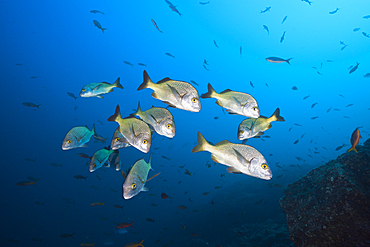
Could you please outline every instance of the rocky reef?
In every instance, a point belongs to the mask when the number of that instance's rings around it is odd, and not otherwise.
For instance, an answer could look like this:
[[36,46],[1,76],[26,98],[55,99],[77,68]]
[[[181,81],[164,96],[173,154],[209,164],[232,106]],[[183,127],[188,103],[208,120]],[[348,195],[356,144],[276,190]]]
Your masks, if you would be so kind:
[[290,238],[295,245],[308,247],[312,246],[370,246],[370,138],[362,145],[357,146],[358,153],[354,152],[344,153],[337,158],[311,171],[305,176],[287,187],[284,192],[285,196],[280,199],[280,206],[286,216]]

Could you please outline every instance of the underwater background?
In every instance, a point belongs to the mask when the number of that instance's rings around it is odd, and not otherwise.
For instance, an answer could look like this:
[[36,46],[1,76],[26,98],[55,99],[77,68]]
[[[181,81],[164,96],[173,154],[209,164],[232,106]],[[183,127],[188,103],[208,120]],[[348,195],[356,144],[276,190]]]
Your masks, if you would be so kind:
[[[145,239],[143,246],[239,246],[248,235],[257,234],[262,226],[275,224],[283,236],[276,246],[290,244],[284,213],[278,205],[285,187],[313,169],[350,149],[350,136],[359,127],[362,137],[360,144],[369,137],[370,105],[370,4],[366,1],[302,1],[298,0],[266,1],[219,0],[201,1],[185,0],[99,1],[1,1],[0,7],[2,32],[1,46],[2,118],[1,124],[2,156],[0,177],[2,194],[0,246],[79,246],[83,243],[95,243],[94,246],[122,246]],[[148,177],[160,172],[159,176],[147,182],[148,190],[126,201],[122,196],[123,175],[111,168],[101,168],[90,174],[86,160],[77,154],[84,153],[91,157],[98,149],[108,146],[118,124],[107,120],[119,104],[123,117],[135,112],[139,101],[143,111],[153,106],[164,107],[168,106],[151,96],[152,90],[136,91],[143,80],[144,68],[155,83],[165,77],[192,83],[200,95],[207,92],[208,82],[219,92],[228,89],[248,93],[257,100],[262,115],[269,117],[278,106],[286,122],[274,122],[261,138],[251,138],[247,143],[263,154],[274,176],[268,181],[242,174],[228,174],[225,166],[212,161],[208,152],[192,153],[192,149],[197,143],[197,133],[201,132],[208,141],[215,143],[225,140],[241,144],[237,137],[238,124],[246,117],[228,114],[211,99],[201,99],[202,109],[197,113],[169,107],[176,124],[176,136],[171,139],[153,134],[151,151],[145,154],[132,147],[119,149],[123,172],[127,170],[139,159],[151,160],[153,170]],[[92,138],[87,147],[63,151],[60,146],[66,134],[73,127],[87,125],[90,130],[94,123],[98,134],[108,139],[104,144]],[[82,87],[91,82],[114,82],[119,76],[124,89],[116,88],[102,99],[78,97]],[[268,57],[292,58],[288,63],[270,63]],[[117,232],[117,224],[134,222],[132,227]],[[20,181],[35,181],[38,185],[16,186]],[[92,20],[97,20],[106,31],[99,30]],[[25,102],[32,102],[40,107],[28,107]],[[91,206],[92,202],[104,202],[104,205]],[[81,175],[87,179],[76,179],[75,175]],[[164,192],[171,198],[160,198]]]

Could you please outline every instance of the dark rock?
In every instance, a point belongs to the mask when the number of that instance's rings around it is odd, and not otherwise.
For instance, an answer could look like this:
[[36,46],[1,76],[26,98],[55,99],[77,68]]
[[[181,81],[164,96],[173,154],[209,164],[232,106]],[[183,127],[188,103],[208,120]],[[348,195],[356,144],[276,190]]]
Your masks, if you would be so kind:
[[285,213],[289,231],[290,238],[296,246],[370,246],[370,139],[368,139],[363,146],[359,145],[356,147],[359,153],[352,152],[343,154],[336,159],[329,162],[311,171],[299,180],[289,185],[284,192],[285,196],[280,199],[280,207]]

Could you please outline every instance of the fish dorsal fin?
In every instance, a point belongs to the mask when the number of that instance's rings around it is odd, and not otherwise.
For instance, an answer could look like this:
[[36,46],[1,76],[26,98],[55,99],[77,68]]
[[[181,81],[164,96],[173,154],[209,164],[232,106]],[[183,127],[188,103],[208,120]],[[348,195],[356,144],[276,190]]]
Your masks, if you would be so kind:
[[145,183],[149,181],[154,178],[160,174],[160,172],[154,175],[150,178],[144,181],[141,182],[144,183]]
[[242,172],[233,167],[228,167],[227,170],[228,173],[238,174],[242,174]]
[[230,144],[230,142],[226,140],[223,140],[223,141],[216,143],[215,146],[218,146],[226,144]]
[[223,91],[219,94],[230,92],[232,92],[232,90],[228,89],[227,89]]
[[165,83],[169,81],[170,81],[172,80],[168,77],[167,77],[165,78],[164,78],[156,83],[159,84]]

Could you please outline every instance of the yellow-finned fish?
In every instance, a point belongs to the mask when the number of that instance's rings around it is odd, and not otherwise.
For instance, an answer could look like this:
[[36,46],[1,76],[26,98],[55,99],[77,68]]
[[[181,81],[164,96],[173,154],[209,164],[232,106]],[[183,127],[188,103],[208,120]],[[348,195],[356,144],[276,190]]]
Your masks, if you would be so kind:
[[119,131],[128,142],[128,143],[141,151],[145,153],[149,152],[151,145],[151,131],[149,127],[145,122],[135,118],[131,116],[124,119],[121,117],[119,105],[116,106],[115,114],[108,118],[108,121],[114,121],[119,123]]
[[133,115],[139,116],[142,120],[151,126],[154,130],[154,131],[160,135],[165,136],[169,138],[173,138],[175,134],[175,125],[172,114],[171,115],[170,111],[164,108],[157,107],[153,107],[145,111],[142,111],[140,106],[140,102],[139,101],[137,110]]
[[359,139],[363,137],[361,136],[358,128],[357,127],[353,133],[352,133],[350,141],[352,146],[351,148],[347,150],[347,152],[354,151],[357,153],[358,153],[358,152],[355,147],[359,144]]
[[144,239],[139,243],[129,243],[124,246],[125,247],[136,247],[141,246],[139,247],[144,247],[142,244],[144,240]]
[[153,178],[158,175],[159,175],[159,173],[155,175],[149,179],[147,179],[149,171],[151,168],[151,158],[149,158],[149,162],[147,164],[144,159],[144,158],[139,160],[134,164],[126,178],[123,184],[123,198],[125,199],[129,199],[137,195],[141,191],[148,191],[148,187],[145,187],[145,183]]
[[113,88],[117,87],[118,88],[123,89],[123,87],[120,83],[120,78],[119,76],[115,82],[116,83],[111,84],[106,82],[96,83],[90,83],[84,86],[81,91],[80,94],[81,97],[97,97],[103,99],[103,94],[109,93],[113,91]]
[[285,119],[284,118],[280,116],[280,110],[281,109],[277,108],[270,118],[265,117],[261,116],[257,118],[250,118],[243,120],[239,126],[238,131],[238,138],[239,140],[243,140],[262,135],[264,131],[268,130],[272,127],[271,122],[276,121],[285,121]]
[[213,98],[217,99],[216,104],[222,107],[226,108],[229,114],[237,114],[253,118],[259,118],[260,114],[259,108],[256,100],[250,95],[246,93],[238,92],[233,91],[229,89],[227,89],[222,92],[218,94],[209,83],[208,85],[208,92],[201,95],[201,98]]
[[89,171],[92,172],[102,167],[108,160],[110,156],[113,152],[117,152],[118,154],[118,150],[113,150],[109,148],[111,147],[106,147],[104,148],[99,150],[95,152],[93,156],[89,165]]
[[197,135],[198,141],[198,145],[193,148],[192,151],[193,152],[207,151],[211,153],[211,159],[216,162],[228,166],[227,171],[230,173],[241,173],[266,180],[270,180],[272,177],[272,173],[263,155],[258,151],[254,148],[250,146],[241,144],[233,144],[226,140],[220,142],[215,145],[209,144],[199,131]]
[[125,137],[120,133],[119,128],[121,127],[117,127],[117,129],[115,131],[111,141],[111,148],[114,150],[121,148],[124,148],[130,146],[130,145]]
[[94,123],[91,131],[85,126],[78,126],[71,129],[66,135],[62,143],[62,148],[63,150],[67,150],[79,147],[87,147],[86,143],[90,141],[91,137],[96,134],[95,129],[95,125]]
[[181,109],[193,112],[199,112],[201,108],[201,104],[199,98],[197,90],[190,84],[186,82],[172,80],[167,77],[156,83],[153,83],[148,74],[144,69],[143,76],[145,81],[139,86],[138,91],[147,88],[154,90],[152,94],[153,97],[162,101],[172,107]]

